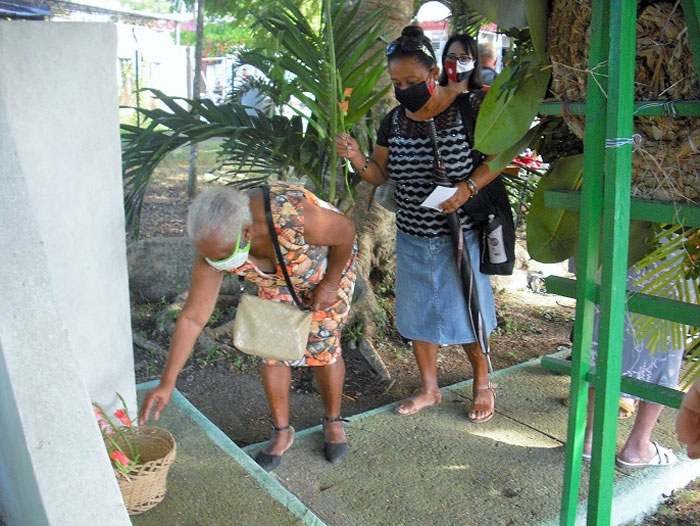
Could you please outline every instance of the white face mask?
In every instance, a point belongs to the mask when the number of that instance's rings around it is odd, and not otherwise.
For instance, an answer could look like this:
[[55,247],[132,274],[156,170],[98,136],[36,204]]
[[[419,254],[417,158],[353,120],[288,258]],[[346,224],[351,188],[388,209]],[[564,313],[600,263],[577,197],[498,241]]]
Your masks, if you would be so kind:
[[234,252],[228,257],[224,259],[216,261],[211,260],[208,258],[204,258],[207,263],[216,270],[221,271],[229,271],[234,270],[242,266],[247,261],[250,249],[250,242],[246,243],[245,247],[241,247],[242,230],[238,235]]
[[474,68],[474,62],[475,61],[471,60],[470,61],[463,63],[457,60],[456,67],[457,74],[463,73],[467,73],[471,72]]

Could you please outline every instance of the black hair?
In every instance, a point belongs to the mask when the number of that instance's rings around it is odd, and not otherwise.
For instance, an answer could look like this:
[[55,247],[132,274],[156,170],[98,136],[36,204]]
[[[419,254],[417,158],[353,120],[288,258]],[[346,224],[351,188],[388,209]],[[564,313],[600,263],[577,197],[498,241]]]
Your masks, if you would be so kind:
[[451,45],[455,42],[459,42],[462,46],[467,54],[471,55],[474,60],[474,68],[469,76],[467,80],[467,86],[469,90],[480,90],[483,86],[483,82],[481,70],[482,62],[477,43],[475,39],[466,34],[453,34],[447,41],[443,49],[442,56],[442,70],[438,79],[439,85],[444,86],[448,85],[449,80],[445,71],[445,58]]
[[387,53],[388,62],[398,59],[409,58],[414,58],[417,60],[429,70],[437,66],[437,60],[430,40],[425,35],[422,28],[416,25],[410,25],[403,28],[401,35],[398,39],[388,45],[387,51],[394,45],[394,49]]

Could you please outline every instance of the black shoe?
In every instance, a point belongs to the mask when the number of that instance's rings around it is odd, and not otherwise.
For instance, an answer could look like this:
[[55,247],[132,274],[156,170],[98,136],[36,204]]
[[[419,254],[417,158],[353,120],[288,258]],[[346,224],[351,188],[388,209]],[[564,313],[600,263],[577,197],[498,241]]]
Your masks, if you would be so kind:
[[[260,450],[255,457],[255,461],[267,472],[273,471],[275,469],[280,465],[283,454],[277,455],[273,455]],[[279,428],[272,426],[274,431],[278,432],[287,430],[291,428],[294,434],[294,429],[289,425],[283,427]]]
[[[324,456],[331,464],[338,464],[345,460],[349,452],[349,447],[347,442],[337,443],[324,442]],[[325,427],[325,423],[342,422],[348,422],[350,421],[340,416],[333,418],[324,417],[322,421]]]

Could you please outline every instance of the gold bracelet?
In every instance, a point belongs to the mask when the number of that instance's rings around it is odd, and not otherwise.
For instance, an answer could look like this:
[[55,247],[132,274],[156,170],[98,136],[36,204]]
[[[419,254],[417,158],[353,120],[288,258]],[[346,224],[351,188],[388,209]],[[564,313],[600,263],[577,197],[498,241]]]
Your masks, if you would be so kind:
[[475,195],[478,193],[478,189],[476,184],[471,178],[467,178],[465,181],[470,191],[470,197]]

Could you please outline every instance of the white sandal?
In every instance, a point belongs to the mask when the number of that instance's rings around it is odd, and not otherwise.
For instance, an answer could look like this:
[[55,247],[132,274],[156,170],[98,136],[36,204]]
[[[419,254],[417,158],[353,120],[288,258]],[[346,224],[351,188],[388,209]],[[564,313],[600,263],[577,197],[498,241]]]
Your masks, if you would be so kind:
[[646,467],[663,466],[667,466],[676,462],[677,458],[671,449],[660,446],[657,442],[651,441],[656,450],[655,454],[649,461],[636,463],[632,462],[627,462],[616,456],[616,464],[620,467],[627,469],[637,469]]

